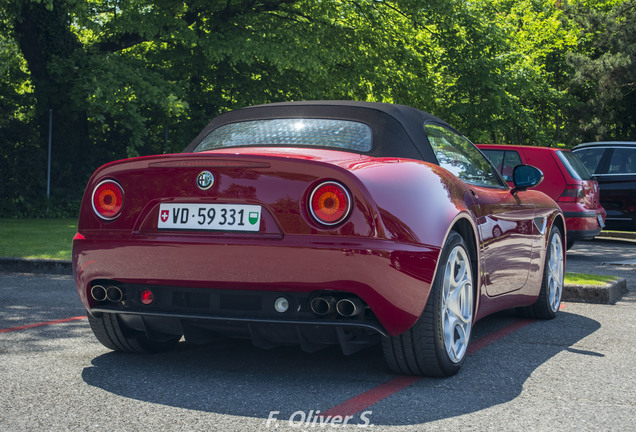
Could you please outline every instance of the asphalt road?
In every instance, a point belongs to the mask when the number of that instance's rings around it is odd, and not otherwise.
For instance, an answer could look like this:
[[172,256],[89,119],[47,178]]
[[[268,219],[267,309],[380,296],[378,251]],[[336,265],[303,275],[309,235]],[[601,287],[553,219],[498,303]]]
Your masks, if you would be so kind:
[[[632,430],[636,421],[636,294],[634,268],[630,263],[615,264],[635,257],[636,243],[582,242],[568,253],[568,271],[597,268],[627,277],[630,293],[615,305],[567,303],[554,321],[524,321],[509,313],[498,314],[478,322],[473,333],[472,351],[459,375],[446,379],[410,379],[391,375],[385,367],[380,349],[372,349],[345,358],[335,348],[308,355],[293,347],[265,351],[253,348],[249,342],[230,340],[202,347],[181,343],[175,352],[149,356],[112,353],[93,338],[70,276],[0,273],[0,431],[265,431],[374,430],[379,431],[480,430],[613,430]],[[330,423],[321,423],[316,411],[330,415]]]
[[610,275],[626,278],[628,290],[632,291],[636,291],[636,240],[594,240],[575,243],[572,249],[567,253],[566,262],[566,271],[593,274]]

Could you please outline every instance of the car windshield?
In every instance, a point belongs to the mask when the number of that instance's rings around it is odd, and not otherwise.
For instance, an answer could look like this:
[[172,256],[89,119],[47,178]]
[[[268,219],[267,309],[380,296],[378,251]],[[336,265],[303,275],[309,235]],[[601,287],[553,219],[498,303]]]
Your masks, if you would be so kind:
[[369,126],[359,122],[330,119],[311,119],[293,118],[291,119],[273,119],[246,121],[224,125],[210,132],[195,148],[195,152],[232,147],[257,146],[326,147],[330,147],[361,152],[369,152],[372,147],[372,132]]
[[574,153],[567,151],[556,151],[557,155],[569,173],[572,178],[579,180],[591,180],[592,178],[590,173],[587,169]]

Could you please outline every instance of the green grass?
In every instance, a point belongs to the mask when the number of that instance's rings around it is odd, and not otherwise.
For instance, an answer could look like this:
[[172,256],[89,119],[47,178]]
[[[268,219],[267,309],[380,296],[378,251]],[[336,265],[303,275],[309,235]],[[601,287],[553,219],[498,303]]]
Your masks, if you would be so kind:
[[601,286],[614,281],[618,278],[614,276],[609,276],[595,275],[580,273],[566,273],[564,283],[567,285],[588,285]]
[[0,219],[0,257],[7,257],[53,259],[60,259],[67,260],[71,259],[72,239],[76,232],[76,219]]

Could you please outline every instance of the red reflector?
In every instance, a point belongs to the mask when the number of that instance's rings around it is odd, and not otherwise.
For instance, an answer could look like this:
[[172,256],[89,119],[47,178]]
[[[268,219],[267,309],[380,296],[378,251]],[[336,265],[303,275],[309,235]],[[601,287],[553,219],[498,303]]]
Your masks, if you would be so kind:
[[351,202],[349,194],[344,187],[337,183],[331,181],[320,184],[312,193],[310,199],[310,209],[312,214],[317,221],[326,225],[334,225],[339,223],[345,219],[348,215],[351,207]]
[[147,305],[151,304],[154,300],[154,295],[151,290],[146,289],[141,292],[141,294],[140,299],[142,304]]
[[114,220],[119,214],[123,204],[123,190],[116,182],[109,180],[102,182],[94,189],[92,200],[93,208],[97,215],[103,219],[108,220]]

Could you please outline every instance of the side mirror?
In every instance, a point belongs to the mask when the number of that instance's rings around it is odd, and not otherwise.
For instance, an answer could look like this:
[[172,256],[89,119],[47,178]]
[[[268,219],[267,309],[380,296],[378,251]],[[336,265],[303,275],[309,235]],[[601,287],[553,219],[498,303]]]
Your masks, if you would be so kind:
[[544,178],[543,173],[538,169],[532,166],[528,165],[517,165],[513,171],[513,181],[514,187],[512,191],[513,194],[518,191],[526,190],[527,189],[536,186],[542,182]]

